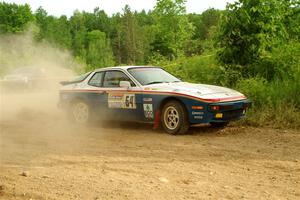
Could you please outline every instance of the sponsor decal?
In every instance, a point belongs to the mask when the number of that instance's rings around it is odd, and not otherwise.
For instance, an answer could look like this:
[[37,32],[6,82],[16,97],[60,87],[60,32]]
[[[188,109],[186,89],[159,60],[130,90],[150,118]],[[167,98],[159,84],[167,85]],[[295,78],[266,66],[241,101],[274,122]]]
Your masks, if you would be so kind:
[[192,111],[192,115],[203,115],[204,113],[205,112],[200,112]]
[[153,104],[143,104],[144,114],[144,116],[148,119],[153,119],[154,118],[153,109]]
[[203,116],[194,116],[194,119],[203,119]]
[[143,98],[143,101],[146,102],[152,102],[152,98]]
[[108,96],[108,107],[110,108],[114,108],[131,109],[136,109],[136,107],[135,94],[131,94],[125,93],[126,94],[118,93],[109,93]]

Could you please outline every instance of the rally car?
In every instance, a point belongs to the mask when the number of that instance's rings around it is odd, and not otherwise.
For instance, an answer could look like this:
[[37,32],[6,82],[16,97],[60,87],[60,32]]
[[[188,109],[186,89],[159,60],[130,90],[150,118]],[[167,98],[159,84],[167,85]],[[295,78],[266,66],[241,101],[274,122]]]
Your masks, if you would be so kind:
[[167,133],[174,134],[182,134],[186,133],[191,125],[204,123],[219,127],[227,125],[229,121],[236,120],[242,118],[251,102],[242,94],[234,90],[217,86],[201,84],[196,84],[184,82],[159,67],[137,66],[127,66],[123,67],[111,67],[99,69],[76,78],[76,80],[61,82],[59,106],[67,111],[69,115],[76,123],[85,124],[92,120],[99,118],[106,120],[116,120],[125,121],[148,122],[153,123],[155,127],[162,126]]

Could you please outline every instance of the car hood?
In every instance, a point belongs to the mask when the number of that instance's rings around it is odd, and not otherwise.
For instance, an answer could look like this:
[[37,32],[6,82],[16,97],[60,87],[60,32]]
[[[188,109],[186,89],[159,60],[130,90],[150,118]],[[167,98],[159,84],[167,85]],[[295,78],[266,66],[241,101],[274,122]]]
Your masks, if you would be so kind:
[[246,99],[246,97],[241,93],[237,91],[227,88],[218,86],[203,84],[196,84],[184,82],[177,82],[175,83],[165,83],[152,85],[144,86],[144,90],[156,91],[163,92],[171,92],[175,94],[180,94],[187,95],[202,99],[205,100],[218,102],[216,101],[229,101],[233,100]]

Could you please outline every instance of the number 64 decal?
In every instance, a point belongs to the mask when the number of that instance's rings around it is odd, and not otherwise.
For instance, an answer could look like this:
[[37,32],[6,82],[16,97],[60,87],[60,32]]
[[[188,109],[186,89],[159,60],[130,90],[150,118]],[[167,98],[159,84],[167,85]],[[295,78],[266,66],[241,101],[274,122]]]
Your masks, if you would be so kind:
[[130,109],[136,109],[135,94],[124,94],[123,99],[123,108]]

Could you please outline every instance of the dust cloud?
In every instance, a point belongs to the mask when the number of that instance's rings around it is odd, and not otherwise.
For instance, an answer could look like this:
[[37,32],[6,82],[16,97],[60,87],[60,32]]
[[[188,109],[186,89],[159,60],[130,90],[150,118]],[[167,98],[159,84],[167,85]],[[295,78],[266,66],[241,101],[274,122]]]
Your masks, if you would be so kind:
[[[40,118],[39,113],[45,112],[46,113],[59,115],[57,107],[59,84],[60,81],[69,79],[75,75],[74,70],[78,70],[81,66],[75,62],[71,55],[68,51],[61,50],[44,41],[38,42],[34,41],[34,30],[32,29],[23,34],[9,35],[0,36],[0,78],[1,82],[0,105],[0,120],[16,117],[24,117],[24,119]],[[17,81],[11,79],[7,80],[9,76],[14,75],[14,71],[21,71],[24,70],[33,70],[33,73],[41,73],[34,76],[34,85],[30,85],[25,82],[20,81],[23,77],[17,77]],[[20,76],[19,72],[16,76]]]
[[[28,141],[34,141],[37,137],[44,143],[43,147],[47,147],[52,146],[52,149],[58,149],[63,146],[79,146],[76,144],[59,144],[56,138],[71,137],[72,130],[72,124],[67,120],[64,112],[57,107],[60,86],[59,81],[68,80],[76,75],[75,71],[81,68],[80,64],[76,62],[68,51],[61,50],[44,41],[38,42],[34,39],[34,32],[31,30],[23,34],[7,35],[1,36],[0,41],[0,155],[0,163],[3,163],[5,158],[9,160],[16,155],[15,149],[24,149],[20,152],[26,151],[26,147],[21,146]],[[23,72],[25,68],[25,74],[28,70],[34,73],[32,84],[24,77]],[[30,155],[23,155],[24,159],[29,159]]]

